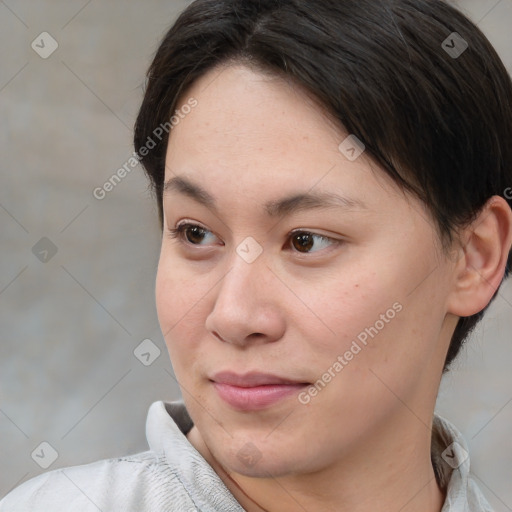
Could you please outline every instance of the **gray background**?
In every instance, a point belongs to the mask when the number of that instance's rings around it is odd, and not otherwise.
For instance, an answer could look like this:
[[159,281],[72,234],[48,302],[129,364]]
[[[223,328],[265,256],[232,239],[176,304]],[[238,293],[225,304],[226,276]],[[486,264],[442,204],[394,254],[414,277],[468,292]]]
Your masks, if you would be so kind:
[[[175,0],[122,1],[52,0],[32,1],[0,0],[0,237],[1,251],[0,274],[0,497],[18,484],[44,471],[30,456],[41,442],[48,442],[59,453],[49,470],[146,450],[144,430],[147,407],[156,400],[180,397],[157,320],[154,303],[154,283],[159,247],[158,214],[139,166],[100,201],[91,195],[94,188],[100,186],[130,158],[133,121],[142,97],[144,73],[162,35],[188,2]],[[507,282],[449,376],[444,378],[438,401],[438,412],[456,424],[469,443],[473,470],[480,486],[497,511],[512,510],[511,376],[512,288]],[[512,0],[462,0],[457,4],[482,28],[512,72]],[[30,47],[33,40],[46,30],[60,45],[50,57],[44,60]],[[143,339],[151,339],[162,355],[146,367],[132,353]],[[45,262],[37,258],[32,248],[46,236],[58,251]]]

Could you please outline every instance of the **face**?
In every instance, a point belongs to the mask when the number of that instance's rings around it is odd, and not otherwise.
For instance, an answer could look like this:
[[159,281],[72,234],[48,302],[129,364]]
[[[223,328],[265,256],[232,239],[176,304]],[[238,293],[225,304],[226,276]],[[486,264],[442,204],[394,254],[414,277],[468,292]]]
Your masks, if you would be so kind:
[[[370,445],[389,427],[422,428],[420,418],[429,423],[449,338],[446,305],[452,267],[442,255],[433,223],[424,206],[398,189],[384,173],[363,154],[355,159],[348,142],[339,147],[349,134],[329,122],[318,105],[297,88],[237,65],[212,71],[194,84],[184,97],[182,106],[193,97],[195,106],[172,130],[167,151],[163,206],[165,221],[156,287],[158,317],[187,408],[208,449],[223,466],[244,475],[282,475],[317,471]],[[321,206],[318,200],[328,200],[327,194],[340,196]],[[314,199],[286,199],[307,194],[315,195]],[[169,232],[179,226],[181,234]]]

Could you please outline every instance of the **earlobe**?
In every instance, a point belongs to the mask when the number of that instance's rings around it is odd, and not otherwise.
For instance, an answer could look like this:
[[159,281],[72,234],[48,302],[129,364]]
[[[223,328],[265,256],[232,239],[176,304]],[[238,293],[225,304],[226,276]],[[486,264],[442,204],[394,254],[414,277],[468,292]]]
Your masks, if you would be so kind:
[[454,288],[448,299],[447,311],[462,317],[470,316],[483,310],[489,303],[502,281],[512,243],[512,211],[505,199],[499,196],[493,196],[487,202],[476,219],[462,231],[461,238],[463,242],[459,259],[455,265]]

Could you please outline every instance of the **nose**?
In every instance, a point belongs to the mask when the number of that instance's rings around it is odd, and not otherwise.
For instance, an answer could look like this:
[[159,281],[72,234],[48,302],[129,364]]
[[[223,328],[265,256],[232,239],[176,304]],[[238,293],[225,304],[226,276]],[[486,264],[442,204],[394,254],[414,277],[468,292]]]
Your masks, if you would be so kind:
[[240,346],[269,343],[279,340],[283,336],[285,329],[285,311],[279,300],[283,295],[275,292],[278,286],[283,286],[268,266],[264,258],[260,256],[255,262],[248,263],[235,254],[233,265],[218,285],[213,309],[206,319],[205,327],[214,336],[220,340]]

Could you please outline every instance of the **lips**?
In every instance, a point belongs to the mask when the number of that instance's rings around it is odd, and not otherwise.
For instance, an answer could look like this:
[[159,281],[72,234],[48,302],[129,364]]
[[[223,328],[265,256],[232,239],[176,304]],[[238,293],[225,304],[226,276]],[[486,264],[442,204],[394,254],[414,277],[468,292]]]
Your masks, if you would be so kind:
[[269,385],[281,385],[308,384],[307,382],[284,378],[271,374],[256,372],[247,373],[243,375],[239,375],[229,371],[216,373],[211,379],[212,381],[223,384],[245,388]]
[[311,384],[305,382],[265,373],[253,372],[240,375],[228,371],[217,373],[210,379],[220,398],[233,408],[239,410],[244,411],[259,410],[267,408],[279,402],[296,394],[302,389]]

